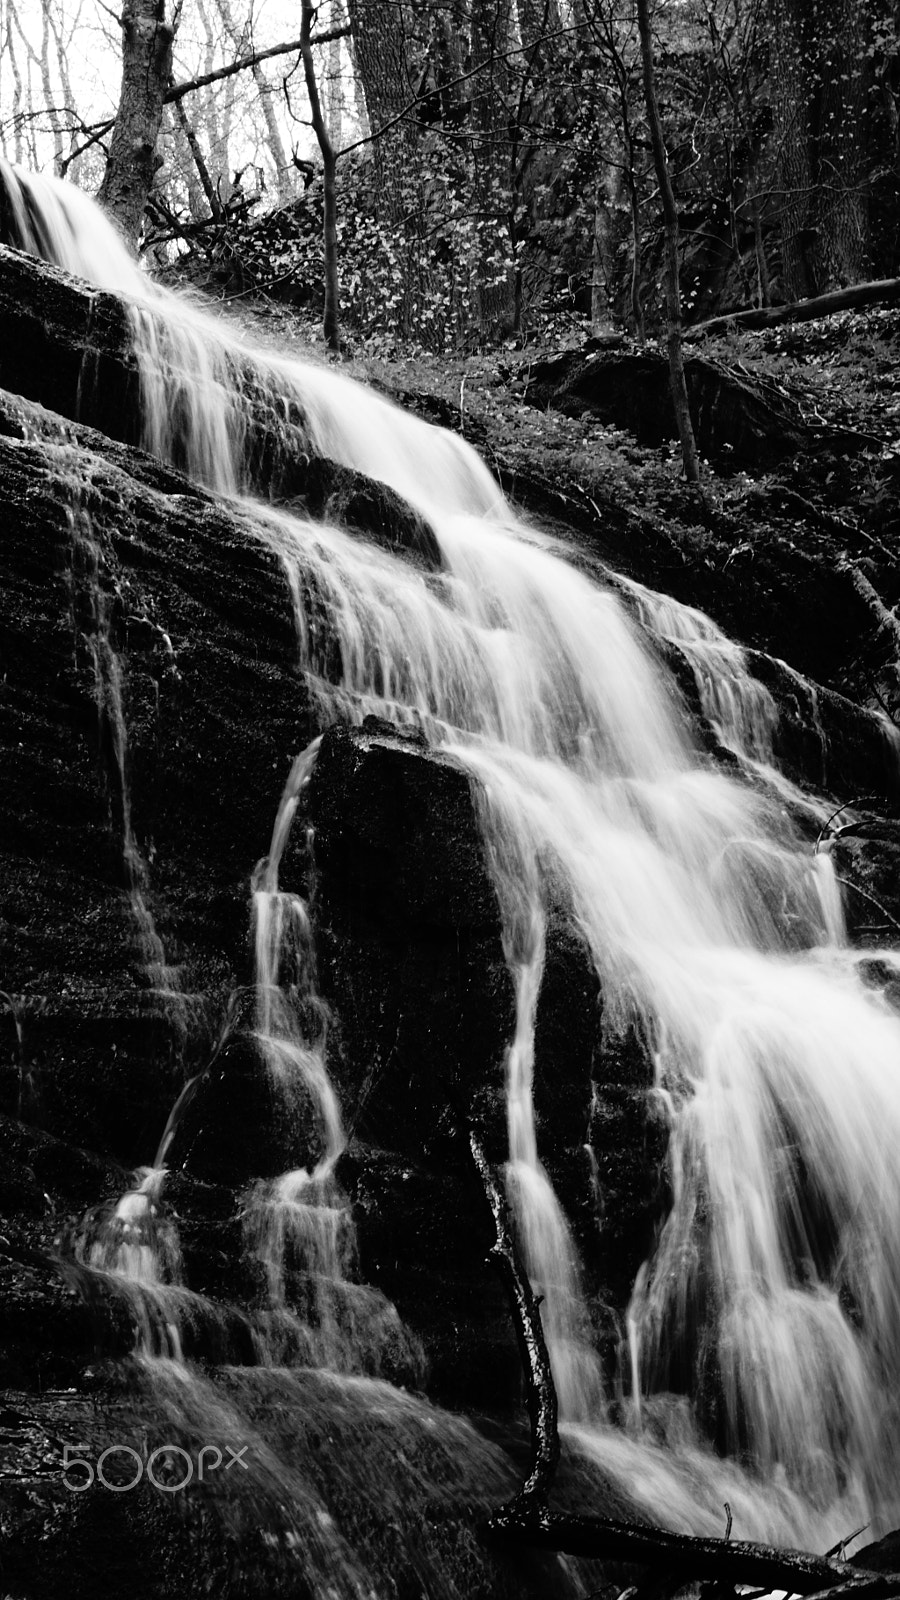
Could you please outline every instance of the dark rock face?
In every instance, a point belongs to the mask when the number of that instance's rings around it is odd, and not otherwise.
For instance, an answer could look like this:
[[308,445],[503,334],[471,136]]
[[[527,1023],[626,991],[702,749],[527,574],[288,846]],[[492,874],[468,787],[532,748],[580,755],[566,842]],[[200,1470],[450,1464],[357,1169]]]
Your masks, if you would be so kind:
[[[183,482],[140,456],[126,472],[122,452],[82,430],[64,429],[38,414],[6,405],[0,477],[8,521],[2,545],[5,806],[2,971],[23,1017],[25,1070],[21,1110],[50,1130],[128,1162],[150,1159],[194,1034],[204,1042],[229,990],[246,972],[248,857],[264,854],[289,756],[313,731],[297,668],[290,596],[274,557]],[[145,949],[127,897],[121,764],[126,770],[131,829],[152,879],[147,899],[178,996],[167,1003],[148,989]],[[109,674],[114,674],[127,741],[119,759]],[[29,437],[12,436],[16,415]]]
[[353,1131],[360,1138],[416,1156],[446,1135],[447,1114],[468,1109],[474,1096],[493,1080],[502,1091],[504,1050],[514,1021],[511,987],[501,947],[499,910],[484,860],[467,776],[449,762],[415,745],[363,729],[361,735],[339,727],[326,734],[316,767],[311,802],[318,880],[315,907],[321,954],[320,982],[328,999],[353,996],[350,1007],[335,1006],[341,1030],[338,1071],[346,1076]]
[[[515,1010],[496,903],[467,774],[387,722],[325,728],[301,673],[289,582],[252,523],[133,447],[0,394],[0,642],[2,649],[0,840],[0,1286],[6,1330],[0,1372],[29,1395],[21,1410],[34,1420],[34,1391],[51,1385],[79,1391],[41,1411],[37,1465],[14,1484],[11,1502],[41,1594],[97,1592],[89,1555],[100,1544],[120,1590],[191,1594],[217,1540],[216,1503],[201,1501],[198,1548],[154,1499],[124,1497],[103,1527],[95,1504],[58,1491],[58,1435],[109,1444],[138,1392],[113,1403],[116,1367],[133,1343],[133,1314],[110,1290],[90,1307],[56,1266],[88,1208],[114,1206],[135,1163],[152,1161],[177,1095],[197,1075],[170,1150],[166,1204],[177,1217],[192,1310],[188,1354],[243,1369],[224,1378],[293,1474],[300,1456],[320,1449],[327,1514],[352,1535],[372,1571],[418,1580],[339,1460],[357,1450],[369,1481],[385,1474],[387,1430],[374,1402],[326,1394],[328,1379],[308,1374],[283,1390],[253,1367],[248,1315],[259,1285],[241,1255],[241,1188],[315,1156],[317,1131],[302,1099],[288,1105],[268,1077],[256,1046],[249,899],[252,868],[265,855],[292,758],[323,733],[305,818],[315,830],[311,857],[297,826],[281,863],[281,886],[312,898],[320,992],[330,1011],[329,1062],[350,1139],[337,1173],[357,1219],[360,1277],[388,1294],[426,1349],[432,1398],[502,1414],[517,1405],[521,1369],[503,1292],[485,1262],[493,1228],[463,1135],[474,1125],[494,1163],[506,1159],[504,1075]],[[535,1104],[540,1149],[580,1245],[596,1328],[608,1347],[663,1206],[665,1128],[652,1111],[650,1066],[636,1030],[608,1016],[593,965],[563,914],[552,914],[537,1018]],[[115,306],[8,251],[0,324],[19,330],[0,356],[0,376],[75,416],[84,408],[84,373],[114,363],[96,392],[120,395],[107,432],[127,438],[134,379]],[[797,751],[797,774],[845,791],[897,792],[878,724],[835,696],[814,692],[763,656],[753,666],[784,706],[785,752]],[[311,515],[329,516],[434,569],[441,557],[430,530],[392,494],[329,462],[309,460],[279,490]],[[571,1594],[570,1576],[555,1563],[536,1575],[482,1555],[457,1501],[437,1516],[466,1594]],[[887,896],[897,843],[888,829],[873,855],[858,839],[837,842],[837,864],[870,895]],[[234,1540],[212,1575],[234,1594],[276,1593],[285,1575],[260,1563],[260,1575],[237,1569]],[[415,1471],[455,1472],[434,1456],[422,1407],[404,1435]],[[465,1499],[510,1492],[509,1458],[489,1455]],[[284,1418],[287,1392],[322,1423],[289,1441]],[[266,1496],[235,1511],[242,1528],[269,1526]],[[107,1421],[89,1425],[84,1394],[101,1392]],[[46,1516],[69,1563],[39,1547]],[[292,1592],[317,1592],[291,1570]],[[426,1519],[430,1498],[410,1500]]]
[[[798,407],[775,387],[736,373],[705,357],[689,356],[685,362],[685,374],[699,453],[724,471],[746,468],[766,472],[788,456],[826,442],[831,449],[859,450],[868,443],[863,437],[833,429],[815,430],[802,416]],[[640,442],[653,446],[665,443],[677,434],[669,387],[668,365],[662,356],[652,353],[631,354],[590,350],[569,352],[537,365],[532,371],[525,399],[540,407],[552,406],[568,415],[579,415],[586,411],[608,423],[630,430]]]
[[[99,1152],[111,1163],[80,1205],[116,1200],[134,1163],[151,1161],[180,1085],[204,1065],[229,1014],[226,1042],[198,1086],[169,1157],[187,1170],[179,1206],[190,1287],[226,1299],[243,1294],[235,1187],[308,1159],[309,1134],[268,1083],[250,1036],[249,872],[266,851],[289,761],[319,729],[299,675],[290,596],[277,561],[250,530],[171,471],[88,430],[7,398],[0,407],[0,489],[9,512],[3,559],[4,761],[2,969],[11,1004],[3,1011],[8,1213],[24,1218],[23,1239],[44,1249],[77,1221],[76,1206],[16,1153],[17,1117],[61,1141]],[[490,1224],[459,1139],[459,1116],[474,1114],[498,1161],[506,1150],[502,1079],[513,1008],[495,897],[484,864],[467,776],[386,726],[355,733],[335,728],[323,743],[313,794],[321,984],[334,1013],[332,1063],[352,1137],[345,1178],[359,1214],[363,1271],[390,1291],[431,1349],[436,1390],[469,1400],[514,1399],[519,1369],[502,1296],[484,1265]],[[29,1320],[58,1299],[59,1349],[45,1353],[49,1370],[68,1375],[89,1350],[88,1323],[45,1264],[19,1305],[16,1372],[27,1351]],[[129,900],[129,870],[123,854],[126,804],[130,833],[144,863],[143,898],[170,970],[168,995],[148,981],[146,940]],[[590,1118],[590,1075],[582,1058],[571,1100],[582,1135]],[[287,852],[284,885],[306,888],[309,862]],[[128,1347],[127,1327],[115,1315],[102,1344],[112,1354]],[[109,699],[114,677],[123,728]]]
[[0,317],[4,331],[0,360],[0,386],[66,416],[92,423],[115,439],[134,443],[138,434],[137,414],[138,388],[136,367],[131,353],[127,314],[120,301],[47,264],[35,262],[30,256],[0,243]]

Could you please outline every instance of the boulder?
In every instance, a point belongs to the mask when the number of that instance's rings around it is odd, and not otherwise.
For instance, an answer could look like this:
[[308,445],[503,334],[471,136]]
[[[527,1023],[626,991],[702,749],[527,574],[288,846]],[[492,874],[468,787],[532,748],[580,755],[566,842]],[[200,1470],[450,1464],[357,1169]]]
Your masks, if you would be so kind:
[[[805,417],[796,399],[778,385],[729,368],[707,357],[688,356],[683,364],[699,454],[721,470],[770,471],[787,457],[825,447],[836,452],[856,452],[871,446],[871,439],[848,430],[817,425]],[[655,447],[677,437],[666,358],[652,351],[622,352],[588,348],[564,352],[532,367],[525,397],[530,404],[576,416],[586,412],[615,427],[628,429],[640,443]]]

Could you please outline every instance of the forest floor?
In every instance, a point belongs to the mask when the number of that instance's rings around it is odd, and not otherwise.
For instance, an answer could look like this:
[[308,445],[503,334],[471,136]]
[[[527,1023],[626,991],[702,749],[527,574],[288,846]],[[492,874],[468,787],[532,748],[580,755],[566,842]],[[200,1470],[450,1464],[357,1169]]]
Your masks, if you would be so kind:
[[[603,422],[586,407],[577,415],[527,402],[526,392],[534,370],[558,352],[545,346],[465,356],[415,354],[389,359],[360,354],[340,362],[340,368],[429,419],[463,434],[480,452],[510,498],[550,527],[575,538],[614,567],[709,612],[735,639],[778,655],[828,685],[900,719],[900,677],[895,666],[900,629],[892,613],[900,600],[900,310],[877,308],[759,332],[738,332],[691,344],[687,353],[712,358],[740,379],[759,380],[811,424],[810,447],[785,456],[774,469],[725,472],[705,463],[701,497],[683,482],[677,441],[644,446],[626,429]],[[327,361],[317,328],[306,316],[269,302],[241,313],[246,332],[281,353]],[[832,450],[814,436],[823,427],[857,434],[856,448]],[[578,342],[570,335],[561,344],[570,349]]]

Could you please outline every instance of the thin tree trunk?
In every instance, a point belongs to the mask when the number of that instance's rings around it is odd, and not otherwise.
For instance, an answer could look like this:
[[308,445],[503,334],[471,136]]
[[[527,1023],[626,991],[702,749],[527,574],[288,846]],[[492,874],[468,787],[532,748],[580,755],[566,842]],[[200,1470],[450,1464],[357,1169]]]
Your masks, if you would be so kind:
[[200,183],[207,200],[211,216],[217,221],[221,221],[223,216],[223,208],[211,179],[196,133],[185,112],[182,101],[176,101],[174,107],[174,114],[191,153]]
[[47,114],[53,134],[54,146],[54,173],[60,174],[64,157],[64,141],[62,123],[56,107],[50,68],[50,0],[42,0],[42,29],[40,66],[42,86]]
[[[45,0],[46,12],[56,49],[58,68],[65,104],[70,107],[74,107],[76,102],[72,87],[66,52],[62,35],[62,28],[50,8],[49,0]],[[72,163],[71,177],[73,182],[78,182],[79,164],[77,160]],[[77,136],[73,128],[69,135],[70,151],[74,150]],[[59,164],[59,175],[64,176],[68,167],[64,157]]]
[[158,165],[157,144],[161,127],[165,95],[171,78],[174,25],[167,19],[165,0],[124,0],[122,11],[123,67],[119,107],[111,139],[107,166],[98,196],[101,204],[116,221],[128,243],[136,247],[140,234],[144,211]]
[[8,0],[6,16],[6,56],[9,62],[13,83],[12,109],[13,149],[16,163],[21,164],[23,157],[22,134],[22,107],[23,89],[22,78],[15,50],[13,35],[13,18],[14,14],[12,0]]
[[679,276],[679,241],[677,208],[669,171],[655,82],[655,73],[648,0],[636,0],[641,49],[644,91],[655,166],[663,208],[665,227],[665,280],[667,340],[672,398],[679,433],[685,477],[689,483],[696,484],[700,482],[700,467],[690,411],[684,367]]
[[184,126],[178,114],[180,102],[176,101],[165,109],[164,128],[173,142],[171,163],[174,173],[182,177],[187,191],[188,210],[192,221],[196,223],[205,222],[208,216],[208,208],[204,201],[204,192],[199,180],[193,154],[185,133]]
[[324,226],[323,231],[324,253],[325,300],[323,322],[323,333],[329,349],[338,352],[340,348],[337,231],[336,159],[323,113],[316,77],[310,39],[314,9],[313,0],[302,0],[301,50],[312,123],[323,161],[324,193]]
[[327,115],[326,119],[330,141],[336,151],[340,146],[342,135],[343,109],[343,92],[341,72],[341,42],[340,35],[335,33],[329,42],[326,78],[327,84]]
[[612,307],[610,289],[614,274],[614,212],[621,175],[611,162],[604,162],[595,197],[592,249],[591,298],[591,332],[596,335],[612,324]]
[[[274,103],[274,90],[259,62],[251,62],[250,69],[257,91],[275,171],[276,192],[279,204],[286,204],[292,199],[291,165],[287,157],[275,114]],[[240,31],[235,22],[229,0],[215,0],[228,37],[239,57],[243,52],[243,42]]]
[[511,43],[512,11],[511,0],[473,0],[471,11],[472,66],[479,70],[472,87],[473,164],[475,177],[476,237],[473,284],[475,309],[482,337],[495,338],[511,331],[515,320],[515,276],[509,241],[509,218],[513,203],[509,161],[510,73],[507,54]]

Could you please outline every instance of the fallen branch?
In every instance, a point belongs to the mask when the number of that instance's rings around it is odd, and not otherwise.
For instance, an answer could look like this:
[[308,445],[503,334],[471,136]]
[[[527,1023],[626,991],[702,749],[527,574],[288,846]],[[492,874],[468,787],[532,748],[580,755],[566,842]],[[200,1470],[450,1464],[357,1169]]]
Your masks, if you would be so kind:
[[515,1247],[507,1204],[475,1134],[470,1132],[469,1144],[493,1217],[496,1237],[489,1258],[498,1268],[509,1290],[525,1379],[527,1407],[531,1425],[532,1456],[529,1474],[518,1496],[492,1514],[484,1530],[489,1537],[508,1543],[584,1558],[640,1564],[654,1570],[651,1579],[638,1586],[638,1592],[670,1595],[693,1581],[757,1586],[763,1594],[775,1589],[823,1600],[900,1600],[900,1574],[872,1573],[836,1558],[731,1539],[731,1512],[728,1506],[725,1538],[698,1537],[599,1517],[549,1512],[547,1500],[559,1460],[558,1412],[555,1388],[536,1298]]
[[496,1235],[489,1257],[504,1279],[513,1305],[517,1338],[521,1355],[526,1387],[526,1405],[531,1423],[532,1455],[531,1469],[523,1487],[512,1503],[495,1514],[488,1525],[488,1532],[494,1532],[496,1520],[508,1514],[529,1517],[528,1507],[546,1502],[559,1459],[558,1416],[557,1398],[540,1316],[539,1305],[517,1251],[511,1230],[508,1205],[497,1183],[476,1135],[470,1133],[470,1148],[493,1216]]
[[541,1506],[519,1507],[514,1503],[494,1514],[489,1525],[492,1535],[545,1550],[593,1559],[611,1560],[661,1567],[681,1575],[681,1583],[710,1580],[785,1589],[794,1594],[837,1597],[844,1594],[869,1600],[900,1594],[900,1574],[869,1574],[849,1563],[804,1552],[741,1541],[676,1534],[658,1528],[617,1522],[597,1517],[551,1513]]
[[892,278],[855,285],[812,298],[779,306],[764,308],[752,308],[715,317],[684,330],[684,340],[692,340],[738,328],[745,329],[762,329],[787,323],[810,320],[857,307],[900,300],[900,278]]
[[838,563],[837,570],[847,573],[857,593],[878,620],[878,632],[885,631],[892,635],[896,647],[900,652],[900,624],[894,612],[887,607],[870,581],[855,562],[846,555]]

